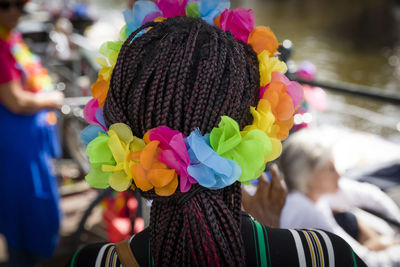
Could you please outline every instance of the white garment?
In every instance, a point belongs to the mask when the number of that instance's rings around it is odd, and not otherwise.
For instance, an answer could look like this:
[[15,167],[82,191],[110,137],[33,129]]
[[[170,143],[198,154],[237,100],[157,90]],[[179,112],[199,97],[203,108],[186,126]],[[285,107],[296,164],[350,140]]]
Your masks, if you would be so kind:
[[364,262],[369,266],[375,266],[379,267],[384,266],[400,266],[400,245],[393,246],[385,250],[377,252],[368,250],[365,246],[362,245],[343,230],[337,223],[333,216],[330,204],[327,198],[323,198],[316,203],[313,202],[303,194],[295,191],[288,194],[285,205],[282,211],[281,220],[281,228],[316,228],[329,231],[343,238],[353,249]]
[[337,193],[332,195],[327,196],[330,205],[332,209],[337,210],[347,210],[351,209],[355,207],[361,207],[370,209],[376,211],[396,220],[400,223],[400,210],[393,200],[383,192],[376,186],[370,183],[360,182],[353,180],[345,178],[341,178],[339,181],[339,189]]

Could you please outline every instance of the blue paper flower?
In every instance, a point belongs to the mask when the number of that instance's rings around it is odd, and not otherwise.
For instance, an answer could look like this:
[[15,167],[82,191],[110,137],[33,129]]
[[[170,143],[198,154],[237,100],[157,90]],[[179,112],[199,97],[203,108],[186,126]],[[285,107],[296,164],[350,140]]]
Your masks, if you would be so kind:
[[209,135],[202,136],[199,130],[195,129],[186,140],[188,148],[188,151],[191,163],[187,169],[189,175],[196,179],[201,186],[211,189],[221,189],[234,183],[241,175],[241,169],[239,165],[233,161],[220,156],[211,148],[209,141]]
[[[128,36],[134,31],[140,27],[144,24],[144,22],[152,21],[155,17],[162,16],[162,12],[153,1],[140,0],[136,2],[132,10],[128,9],[128,8],[123,11],[124,18],[127,25],[126,32]],[[144,33],[144,30],[135,36],[138,37]],[[152,18],[147,18],[149,16]]]
[[214,19],[226,9],[230,9],[230,0],[199,0],[198,3],[200,15],[200,17],[208,23],[213,26],[215,26],[214,21]]
[[102,134],[106,134],[106,132],[104,130],[97,126],[91,124],[81,131],[80,136],[80,138],[82,142],[85,146],[88,146],[89,143],[97,137],[98,137],[100,132]]
[[100,108],[96,110],[95,115],[95,116],[98,121],[103,127],[103,129],[106,129],[106,125],[103,114],[103,108]]

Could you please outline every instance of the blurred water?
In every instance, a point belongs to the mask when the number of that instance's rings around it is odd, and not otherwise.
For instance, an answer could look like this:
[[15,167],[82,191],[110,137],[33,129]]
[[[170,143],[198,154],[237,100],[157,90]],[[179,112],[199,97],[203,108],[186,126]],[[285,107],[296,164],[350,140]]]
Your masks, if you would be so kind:
[[[356,0],[352,1],[340,0],[332,1],[320,0],[232,0],[232,7],[241,7],[254,9],[256,17],[256,25],[269,25],[280,41],[290,39],[294,46],[292,57],[293,61],[298,64],[305,60],[311,61],[317,68],[317,79],[325,81],[341,81],[376,87],[379,90],[396,94],[400,94],[400,45],[395,43],[400,40],[400,7],[390,0],[384,1],[372,0],[368,1]],[[350,97],[329,92],[329,110],[325,113],[317,115],[319,123],[330,123],[376,134],[400,141],[400,125],[400,107],[364,98]],[[372,122],[368,120],[371,114],[363,118],[347,114],[336,109],[340,107],[335,103],[344,103],[369,110],[379,115]],[[105,16],[112,18],[110,11],[122,11],[126,6],[126,1],[91,0],[99,8]],[[384,126],[378,123],[384,119]]]
[[[289,39],[294,43],[294,52],[293,59],[297,61],[308,60],[312,61],[318,68],[318,78],[326,80],[340,80],[378,87],[388,91],[400,93],[400,46],[396,48],[396,44],[388,42],[384,44],[378,40],[383,39],[383,35],[388,36],[390,32],[377,32],[375,37],[373,31],[379,30],[378,28],[372,29],[370,36],[360,33],[359,29],[389,18],[370,15],[371,22],[364,23],[356,18],[366,13],[366,5],[355,5],[353,1],[296,0],[290,1],[263,1],[251,0],[249,1],[233,1],[233,6],[240,5],[247,8],[252,8],[256,14],[256,24],[269,25],[280,40]],[[393,9],[393,16],[395,16],[395,7],[389,6],[380,9]],[[359,40],[364,36],[368,40]],[[358,32],[351,32],[353,29]],[[396,27],[392,23],[391,27]]]
[[[256,15],[256,25],[269,25],[276,34],[279,40],[290,39],[294,46],[292,58],[297,65],[306,60],[311,61],[317,68],[317,79],[330,82],[341,81],[376,87],[379,90],[396,94],[400,94],[400,47],[396,42],[400,36],[398,15],[400,8],[388,1],[387,5],[382,5],[382,1],[343,1],[303,0],[270,1],[252,0],[248,1],[232,1],[233,6],[240,6],[253,9]],[[319,122],[340,125],[384,136],[400,141],[398,128],[400,120],[400,107],[362,98],[344,96],[329,92],[329,112],[318,115]],[[376,122],[382,121],[382,114],[389,123],[383,126],[362,118],[344,114],[335,109],[335,102],[351,104],[378,113],[379,117]],[[390,16],[380,15],[389,11]],[[360,30],[367,27],[366,32]],[[368,19],[364,19],[366,15]]]

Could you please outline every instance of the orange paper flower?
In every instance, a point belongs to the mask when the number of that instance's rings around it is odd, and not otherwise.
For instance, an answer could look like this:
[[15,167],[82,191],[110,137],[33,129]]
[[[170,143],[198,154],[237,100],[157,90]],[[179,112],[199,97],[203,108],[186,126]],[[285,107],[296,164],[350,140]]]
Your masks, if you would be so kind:
[[287,94],[286,90],[286,86],[284,83],[276,81],[277,82],[271,82],[265,92],[262,98],[267,100],[270,103],[272,111],[277,121],[285,121],[289,119],[293,116],[294,110],[292,99],[289,94]]
[[103,107],[108,93],[110,81],[109,80],[107,81],[102,78],[103,77],[99,75],[97,81],[92,85],[91,90],[92,94],[94,98],[97,98],[99,107]]
[[159,150],[158,146],[160,141],[152,141],[147,144],[143,150],[130,153],[127,160],[133,161],[130,168],[132,176],[137,187],[143,191],[147,191],[154,188],[156,194],[162,196],[170,196],[175,192],[178,185],[178,177],[176,171],[170,168],[165,164],[157,160]]
[[218,16],[214,18],[214,23],[216,27],[220,28],[220,26],[221,14],[219,15]]
[[277,40],[276,37],[269,27],[261,26],[256,26],[250,33],[248,40],[248,44],[252,46],[253,50],[258,54],[259,54],[264,50],[266,50],[270,52],[270,57],[274,56],[280,44]]
[[276,121],[274,125],[275,126],[277,126],[278,130],[277,128],[276,136],[279,140],[283,140],[287,138],[289,134],[290,129],[293,127],[294,121],[293,116],[287,120],[283,121]]

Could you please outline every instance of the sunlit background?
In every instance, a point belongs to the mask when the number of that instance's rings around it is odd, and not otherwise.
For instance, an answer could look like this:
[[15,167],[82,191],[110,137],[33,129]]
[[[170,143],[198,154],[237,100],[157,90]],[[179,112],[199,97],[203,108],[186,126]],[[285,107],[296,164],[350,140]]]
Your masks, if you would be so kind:
[[[315,65],[317,71],[316,80],[329,83],[345,82],[369,86],[378,93],[382,92],[399,97],[400,93],[400,2],[393,0],[372,0],[368,1],[360,0],[355,1],[339,0],[335,1],[323,0],[247,0],[243,1],[231,1],[233,7],[251,8],[255,11],[257,25],[269,25],[280,41],[287,40],[292,41],[292,50],[290,68],[294,72],[303,61],[308,61]],[[400,110],[398,106],[367,98],[343,95],[328,90],[328,106],[326,112],[317,114],[314,119],[320,124],[326,123],[345,126],[354,129],[380,135],[395,141],[400,141]],[[114,1],[92,0],[101,21],[109,21],[117,28],[124,23],[120,13],[126,6],[126,1]]]
[[[344,0],[331,1],[327,0],[253,0],[239,1],[231,1],[233,7],[251,8],[255,11],[257,25],[269,25],[280,41],[290,40],[292,44],[292,50],[289,67],[294,72],[303,61],[308,61],[315,65],[317,71],[316,80],[329,83],[346,82],[371,87],[377,93],[385,93],[399,97],[400,89],[400,2],[393,0],[348,1]],[[398,106],[368,98],[344,95],[327,90],[328,96],[328,106],[326,112],[312,115],[314,122],[320,124],[333,124],[379,135],[400,142],[400,110]],[[112,22],[113,26],[117,28],[124,23],[120,13],[126,6],[126,1],[116,1],[92,0],[101,22]]]
[[[351,1],[305,0],[263,1],[251,0],[253,1],[234,1],[233,5],[240,5],[254,10],[256,14],[256,24],[269,25],[277,35],[279,40],[290,39],[293,44],[292,58],[295,64],[289,66],[295,69],[302,61],[310,61],[315,65],[317,70],[316,79],[321,81],[338,82],[347,82],[374,87],[375,91],[391,93],[398,96],[400,92],[400,5],[399,1],[382,1],[378,0],[366,1]],[[329,104],[327,114],[319,114],[318,122],[342,125],[360,130],[398,139],[398,130],[400,130],[400,108],[396,106],[360,97],[348,97],[328,91],[329,95]],[[342,103],[353,105],[378,113],[358,112],[347,113],[340,108]]]

